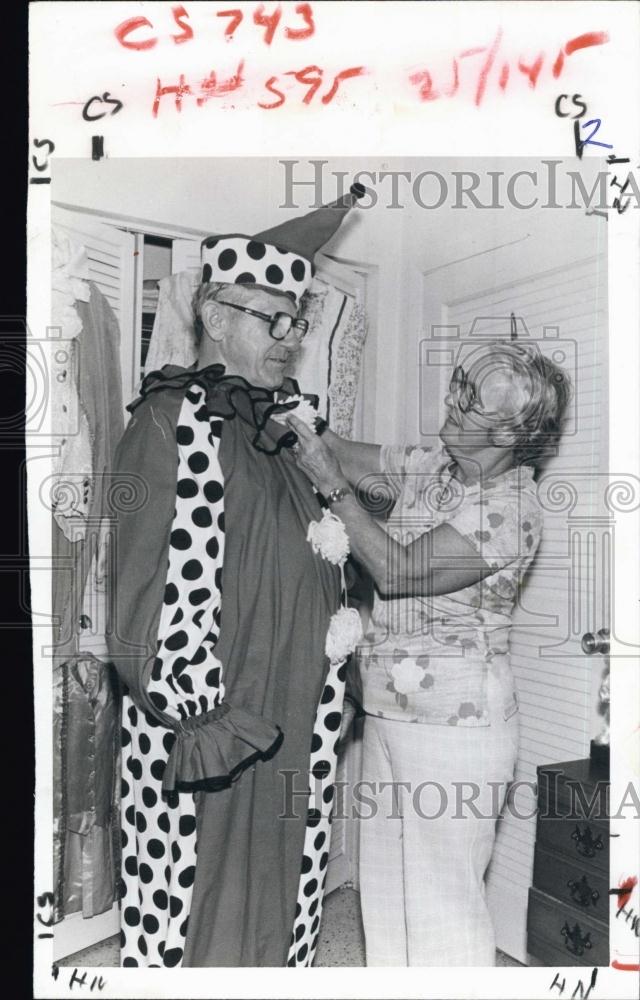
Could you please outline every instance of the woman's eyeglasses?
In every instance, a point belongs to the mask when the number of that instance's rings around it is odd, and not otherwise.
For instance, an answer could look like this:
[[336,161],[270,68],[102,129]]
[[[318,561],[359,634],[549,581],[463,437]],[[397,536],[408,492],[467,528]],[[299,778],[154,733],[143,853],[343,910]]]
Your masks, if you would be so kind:
[[233,303],[220,300],[216,300],[218,304],[224,305],[260,319],[269,324],[269,335],[277,341],[284,340],[292,329],[301,343],[308,331],[309,326],[308,321],[294,317],[288,313],[278,311],[271,315],[267,314]]
[[468,379],[467,374],[462,366],[458,364],[452,374],[449,386],[449,392],[456,400],[457,405],[461,412],[465,413],[470,411],[478,400],[478,395],[474,383]]

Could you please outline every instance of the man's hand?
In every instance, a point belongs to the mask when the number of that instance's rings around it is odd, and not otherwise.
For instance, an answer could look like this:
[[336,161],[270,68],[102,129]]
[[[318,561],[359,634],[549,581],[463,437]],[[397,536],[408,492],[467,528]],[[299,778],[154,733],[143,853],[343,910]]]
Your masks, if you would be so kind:
[[297,464],[305,473],[318,490],[325,496],[333,489],[349,486],[339,462],[329,447],[303,422],[291,414],[286,421],[298,436],[298,445],[294,446],[294,452]]

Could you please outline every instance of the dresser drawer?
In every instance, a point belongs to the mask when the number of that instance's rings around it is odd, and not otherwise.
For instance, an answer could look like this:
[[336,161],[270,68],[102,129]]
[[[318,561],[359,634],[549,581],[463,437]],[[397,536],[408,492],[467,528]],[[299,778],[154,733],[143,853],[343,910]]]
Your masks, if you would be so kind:
[[540,942],[545,942],[564,956],[568,964],[595,966],[609,965],[609,935],[607,926],[585,914],[578,914],[573,906],[563,904],[532,887],[529,892],[527,927],[530,954],[537,954],[534,948],[540,948]]
[[557,948],[542,938],[529,934],[527,942],[527,951],[531,960],[529,965],[560,968],[564,966],[581,966],[588,963],[584,963],[584,958],[579,958]]
[[537,769],[538,781],[538,806],[541,814],[552,814],[577,820],[591,820],[607,823],[609,816],[609,795],[610,789],[607,771],[588,759],[542,766]]
[[601,872],[608,879],[609,865],[609,823],[580,819],[559,819],[539,816],[537,826],[537,845],[560,854],[573,862],[578,862],[586,874],[595,871]]
[[609,908],[608,879],[605,873],[584,864],[582,860],[575,861],[549,851],[537,845],[535,853],[533,881],[534,887],[564,904],[572,905],[579,912],[585,913],[607,925]]

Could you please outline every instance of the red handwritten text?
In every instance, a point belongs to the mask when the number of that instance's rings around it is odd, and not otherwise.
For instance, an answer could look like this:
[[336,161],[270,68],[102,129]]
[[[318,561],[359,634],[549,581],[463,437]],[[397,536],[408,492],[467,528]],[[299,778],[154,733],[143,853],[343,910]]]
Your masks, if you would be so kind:
[[[330,104],[338,93],[341,86],[346,80],[366,74],[367,70],[364,66],[348,67],[331,76],[326,76],[322,67],[310,65],[298,70],[287,71],[279,76],[271,76],[264,83],[265,90],[274,100],[259,99],[257,106],[265,110],[272,110],[281,107],[287,102],[287,89],[283,78],[292,78],[306,89],[301,99],[304,105],[310,105],[317,92],[326,84],[327,90],[319,96],[320,102],[324,105]],[[240,60],[235,72],[226,79],[220,79],[213,69],[206,77],[194,85],[187,83],[184,74],[180,75],[177,83],[165,84],[158,78],[152,108],[153,117],[157,117],[163,97],[173,96],[175,109],[181,113],[184,97],[194,98],[198,107],[204,105],[209,99],[228,95],[241,90],[245,82],[243,74],[244,61]]]
[[619,881],[619,892],[617,900],[617,904],[618,908],[622,908],[628,903],[634,888],[639,880],[633,876]]
[[[136,16],[121,22],[114,30],[115,37],[121,46],[132,51],[146,51],[156,46],[159,40],[159,36],[153,24],[146,16]],[[300,41],[310,37],[316,32],[312,8],[309,3],[298,3],[293,10],[288,7],[285,17],[286,22],[280,33],[288,40]],[[266,45],[271,45],[281,23],[283,12],[280,3],[268,12],[264,4],[260,3],[253,12],[252,21],[255,26],[264,29],[262,39]],[[189,24],[190,16],[186,8],[181,4],[172,7],[171,14],[176,26],[180,29],[180,33],[170,33],[168,37],[177,45],[195,39],[194,28]],[[224,32],[224,37],[228,42],[233,39],[237,30],[245,19],[245,14],[238,8],[216,11],[216,17],[228,19]]]
[[[412,71],[409,76],[409,81],[418,88],[419,97],[423,101],[432,101],[443,97],[448,98],[454,97],[461,89],[462,61],[483,55],[482,60],[477,63],[472,78],[472,89],[474,105],[480,106],[485,95],[490,74],[496,64],[502,36],[502,29],[498,29],[491,45],[463,50],[452,59],[450,82],[448,86],[436,88],[432,71],[425,67]],[[520,56],[513,67],[509,61],[501,60],[497,81],[499,90],[506,91],[514,69],[526,79],[530,88],[536,87],[547,58],[545,52],[539,52],[531,57]],[[606,32],[589,32],[571,39],[561,47],[551,67],[552,76],[557,79],[563,70],[565,58],[582,49],[604,44],[610,40]]]

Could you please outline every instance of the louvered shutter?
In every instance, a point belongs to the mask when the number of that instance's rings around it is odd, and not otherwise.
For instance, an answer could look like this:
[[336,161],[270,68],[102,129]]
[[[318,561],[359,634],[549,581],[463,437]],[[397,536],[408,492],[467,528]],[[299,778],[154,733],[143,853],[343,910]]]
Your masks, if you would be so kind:
[[496,928],[497,946],[525,963],[527,892],[531,884],[535,830],[535,786],[537,765],[588,757],[592,706],[592,672],[603,667],[584,656],[579,645],[582,633],[609,626],[608,562],[609,533],[604,506],[604,474],[607,468],[607,409],[606,331],[607,327],[606,258],[593,257],[448,304],[445,321],[469,340],[483,335],[483,325],[492,317],[508,317],[512,310],[526,322],[529,338],[519,323],[519,337],[535,340],[542,352],[570,369],[574,383],[574,397],[558,456],[551,459],[539,479],[539,494],[545,507],[543,539],[534,565],[528,575],[514,619],[511,640],[511,657],[520,703],[520,746],[516,780],[525,783],[514,792],[512,809],[507,809],[501,822],[487,883],[488,901]]
[[142,286],[141,275],[135,267],[136,237],[133,233],[103,223],[84,213],[71,211],[53,205],[51,211],[52,223],[76,242],[82,244],[86,250],[90,278],[105,296],[114,310],[120,329],[120,350],[123,396],[125,406],[134,396],[139,374],[140,326],[140,308],[135,309],[136,299],[141,302]]

